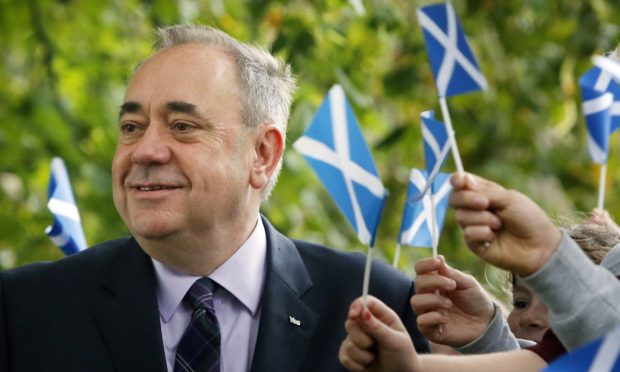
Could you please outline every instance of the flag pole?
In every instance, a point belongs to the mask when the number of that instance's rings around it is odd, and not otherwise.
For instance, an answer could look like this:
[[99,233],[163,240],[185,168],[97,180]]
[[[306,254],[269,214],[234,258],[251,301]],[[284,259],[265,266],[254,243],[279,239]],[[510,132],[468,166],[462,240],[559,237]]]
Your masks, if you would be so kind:
[[372,258],[372,253],[374,249],[369,244],[368,248],[366,261],[364,274],[363,281],[363,304],[366,309],[367,306],[367,300],[369,284],[370,273]]
[[433,258],[436,258],[438,254],[438,234],[436,221],[435,214],[435,204],[434,197],[432,191],[432,187],[429,193],[431,208],[430,214],[431,222],[431,234],[432,250]]
[[447,104],[445,97],[440,96],[439,99],[440,106],[442,113],[442,117],[447,127],[448,137],[450,142],[452,154],[458,171],[460,175],[464,175],[464,170],[457,145],[455,137],[455,132],[452,126],[451,120]]
[[401,247],[400,243],[397,243],[395,252],[393,262],[393,267],[397,268],[398,267],[398,263],[401,249]]
[[598,203],[597,205],[600,210],[604,209],[604,201],[605,195],[607,166],[606,163],[602,163],[600,168],[599,183]]
[[[438,254],[438,234],[436,221],[435,214],[435,204],[432,189],[432,185],[429,193],[431,208],[430,214],[431,222],[431,236],[432,250],[433,258],[436,258]],[[443,325],[439,323],[437,331],[441,334],[443,331]],[[441,291],[435,289],[435,294],[439,296]]]

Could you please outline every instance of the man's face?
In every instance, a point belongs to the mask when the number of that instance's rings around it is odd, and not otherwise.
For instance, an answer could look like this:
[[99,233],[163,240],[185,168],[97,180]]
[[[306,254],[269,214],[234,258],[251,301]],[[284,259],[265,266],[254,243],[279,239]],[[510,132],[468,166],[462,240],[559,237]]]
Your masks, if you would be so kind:
[[251,192],[249,182],[254,132],[242,124],[239,85],[234,63],[221,49],[203,44],[190,43],[163,49],[141,65],[129,83],[121,110],[119,122],[120,132],[112,167],[114,203],[120,215],[133,234],[138,238],[156,240],[168,237],[195,238],[216,232],[247,213]]

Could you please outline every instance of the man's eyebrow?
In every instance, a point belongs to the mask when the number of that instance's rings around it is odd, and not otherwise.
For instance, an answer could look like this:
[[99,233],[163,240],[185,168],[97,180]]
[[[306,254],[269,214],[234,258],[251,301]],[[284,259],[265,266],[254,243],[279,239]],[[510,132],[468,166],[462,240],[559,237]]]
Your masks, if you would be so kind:
[[[202,119],[203,117],[198,111],[196,105],[187,102],[181,101],[174,101],[168,102],[165,106],[167,112],[176,112],[185,113],[198,118]],[[141,103],[136,102],[132,101],[128,101],[121,105],[119,115],[119,119],[123,115],[127,113],[137,113],[143,110]]]
[[131,101],[123,103],[120,107],[119,116],[119,120],[123,114],[128,113],[134,113],[138,112],[142,110],[142,106],[138,103],[136,102]]
[[203,118],[201,114],[198,111],[196,105],[187,102],[179,101],[174,101],[166,103],[166,110],[169,112],[176,112],[185,113],[198,118]]

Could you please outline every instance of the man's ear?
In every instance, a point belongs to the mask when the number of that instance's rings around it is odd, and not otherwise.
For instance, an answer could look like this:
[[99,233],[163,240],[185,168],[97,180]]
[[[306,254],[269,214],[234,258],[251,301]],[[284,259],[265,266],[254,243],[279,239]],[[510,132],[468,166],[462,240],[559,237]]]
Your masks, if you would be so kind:
[[258,130],[255,143],[254,156],[250,177],[250,183],[253,188],[257,189],[261,189],[268,183],[270,178],[278,166],[284,150],[284,136],[277,126],[269,124],[263,124]]

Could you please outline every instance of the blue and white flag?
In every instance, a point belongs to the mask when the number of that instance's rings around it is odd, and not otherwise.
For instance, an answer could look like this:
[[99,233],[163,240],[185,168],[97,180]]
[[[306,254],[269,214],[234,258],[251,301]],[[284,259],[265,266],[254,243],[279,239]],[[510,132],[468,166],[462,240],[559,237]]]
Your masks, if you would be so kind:
[[429,60],[433,71],[439,97],[445,97],[462,94],[471,91],[487,89],[487,83],[472,52],[464,32],[450,3],[440,3],[419,8],[416,14],[422,27]]
[[[416,202],[411,202],[412,197],[422,192],[428,182],[428,172],[413,168],[411,170],[406,201],[403,214],[399,237],[399,244],[417,247],[433,247],[433,236],[437,243],[443,226],[448,206],[448,197],[452,189],[449,180],[450,175],[446,173],[438,173],[432,185],[431,190],[433,196],[432,201],[428,191],[421,199]],[[432,233],[432,215],[435,219],[436,233]]]
[[558,372],[573,371],[620,372],[620,325],[604,337],[573,350],[552,362],[544,371],[547,372]]
[[428,179],[427,185],[422,189],[420,193],[416,195],[412,195],[412,201],[419,199],[424,195],[443,165],[447,157],[450,150],[450,143],[446,126],[441,122],[434,119],[434,111],[430,110],[421,113],[422,129],[422,135],[424,146],[425,162]]
[[372,247],[383,206],[387,193],[380,179],[372,157],[364,139],[356,118],[351,107],[347,101],[343,90],[339,85],[335,85],[330,90],[305,133],[292,146],[303,155],[322,182],[332,198],[355,230],[361,242]]
[[48,189],[48,208],[52,212],[54,220],[52,225],[46,228],[45,232],[50,238],[67,256],[85,249],[87,246],[83,231],[77,206],[74,198],[67,170],[62,159],[55,157],[51,163],[51,174]]
[[591,158],[595,163],[602,164],[607,163],[609,148],[609,139],[612,133],[620,127],[620,84],[614,80],[612,74],[606,70],[595,66],[590,69],[580,78],[579,83],[582,95],[582,106],[588,132],[588,146]]

